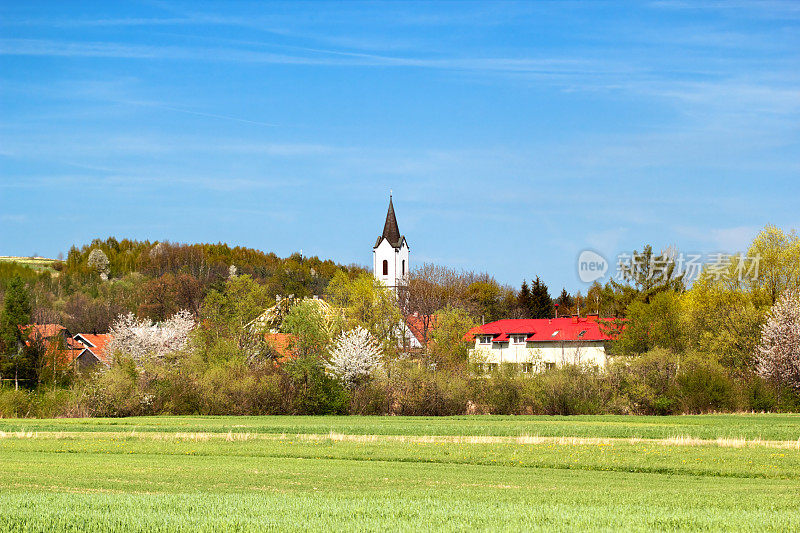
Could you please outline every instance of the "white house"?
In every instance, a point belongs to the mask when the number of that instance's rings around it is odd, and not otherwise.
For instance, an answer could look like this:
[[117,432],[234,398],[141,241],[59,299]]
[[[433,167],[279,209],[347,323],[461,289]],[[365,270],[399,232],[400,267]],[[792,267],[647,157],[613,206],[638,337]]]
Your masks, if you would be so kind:
[[485,365],[486,370],[491,370],[503,363],[517,364],[523,373],[533,372],[566,364],[593,365],[603,368],[606,364],[605,342],[613,339],[616,326],[612,319],[602,319],[595,315],[584,317],[568,317],[552,319],[509,319],[496,321],[473,328],[464,340],[475,343],[469,352],[471,361]]
[[407,283],[410,267],[410,250],[404,236],[400,234],[395,214],[391,196],[382,234],[378,237],[373,249],[373,268],[374,276],[387,287],[395,289]]

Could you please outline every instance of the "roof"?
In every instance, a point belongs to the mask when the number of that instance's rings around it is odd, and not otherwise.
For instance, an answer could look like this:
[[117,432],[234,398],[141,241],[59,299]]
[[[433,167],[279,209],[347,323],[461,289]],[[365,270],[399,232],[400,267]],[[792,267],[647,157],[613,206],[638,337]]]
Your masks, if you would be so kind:
[[428,319],[427,340],[430,343],[432,330],[436,327],[436,315],[428,315],[412,314],[405,317],[406,325],[410,331],[421,345],[427,345],[424,339],[425,333],[424,321]]
[[465,335],[465,340],[473,340],[476,335],[492,335],[494,342],[508,342],[508,335],[516,335],[525,334],[527,342],[580,341],[604,341],[614,339],[613,333],[609,330],[615,325],[614,319],[591,317],[568,317],[552,319],[505,319],[474,327]]
[[66,329],[65,327],[58,324],[31,324],[26,326],[20,325],[18,328],[29,335],[34,335],[40,339],[47,339],[62,334]]
[[375,248],[379,246],[382,240],[386,239],[393,248],[400,248],[405,238],[400,234],[396,218],[391,195],[383,231],[376,241]]
[[113,338],[111,334],[77,334],[72,338],[81,344],[85,351],[89,351],[93,355],[100,361],[109,366],[111,362],[111,354],[107,353],[106,348],[107,345]]
[[295,335],[283,333],[266,333],[265,338],[266,342],[277,352],[281,360],[294,357],[292,349],[297,339]]
[[57,324],[31,324],[18,326],[27,337],[24,344],[31,347],[33,343],[41,343],[44,349],[45,354],[43,360],[44,364],[47,365],[57,360],[62,364],[66,364],[71,363],[83,351],[84,347],[81,343],[66,335],[67,331],[65,327]]

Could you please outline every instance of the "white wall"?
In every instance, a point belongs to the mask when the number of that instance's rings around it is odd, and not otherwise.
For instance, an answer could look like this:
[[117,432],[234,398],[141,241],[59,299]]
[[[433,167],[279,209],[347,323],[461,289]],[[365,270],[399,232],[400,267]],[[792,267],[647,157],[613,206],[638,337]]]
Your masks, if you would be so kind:
[[491,364],[512,363],[516,364],[527,363],[533,363],[535,368],[544,368],[548,363],[560,366],[567,364],[579,364],[592,365],[604,368],[606,364],[606,356],[603,341],[531,342],[517,344],[512,342],[501,343],[481,344],[479,335],[475,342],[474,348],[470,350],[470,359],[475,362],[481,362]]
[[[410,268],[410,251],[404,240],[401,248],[397,249],[393,248],[385,238],[373,252],[373,271],[376,278],[388,287],[395,287],[407,281]],[[383,262],[385,259],[388,264],[388,274],[383,276]],[[405,260],[405,269],[403,269],[403,263]]]

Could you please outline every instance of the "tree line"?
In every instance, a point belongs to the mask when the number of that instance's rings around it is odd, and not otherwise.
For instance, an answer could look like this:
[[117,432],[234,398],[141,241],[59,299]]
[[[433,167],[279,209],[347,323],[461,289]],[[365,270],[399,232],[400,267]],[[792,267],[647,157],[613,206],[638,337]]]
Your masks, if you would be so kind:
[[[742,279],[733,262],[705,267],[690,285],[669,260],[669,251],[657,253],[648,245],[639,256],[650,259],[623,271],[620,279],[590,286],[586,294],[562,292],[556,300],[536,275],[517,290],[501,284],[489,276],[425,263],[411,273],[407,288],[396,295],[386,290],[364,269],[296,255],[286,258],[218,245],[181,245],[99,241],[72,251],[54,275],[24,273],[14,268],[2,283],[4,290],[0,332],[3,377],[24,375],[26,391],[0,390],[0,416],[37,415],[229,414],[329,413],[458,414],[467,412],[572,414],[601,412],[655,414],[724,410],[796,410],[800,401],[800,326],[798,292],[800,288],[800,240],[795,232],[767,226],[740,255],[761,257],[759,275]],[[487,377],[469,362],[464,335],[474,325],[502,318],[545,318],[579,311],[617,318],[618,338],[608,344],[609,363],[605,370],[571,365],[523,376],[518,368],[503,364]],[[65,324],[113,329],[119,341],[110,369],[80,375],[56,372],[33,346],[21,351],[18,325],[48,314]],[[423,349],[404,349],[403,317],[414,316],[421,325]],[[159,339],[142,339],[131,333],[141,321],[181,330],[181,343],[172,342],[169,331],[158,330]],[[266,325],[256,320],[290,290],[296,291],[274,323]],[[276,331],[292,339],[288,357],[270,340]],[[302,298],[322,293],[324,299]]]

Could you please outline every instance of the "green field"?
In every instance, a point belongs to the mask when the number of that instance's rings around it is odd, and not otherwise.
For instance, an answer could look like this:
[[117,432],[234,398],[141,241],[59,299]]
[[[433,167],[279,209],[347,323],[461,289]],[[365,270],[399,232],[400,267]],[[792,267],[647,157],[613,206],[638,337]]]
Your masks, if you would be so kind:
[[670,417],[496,417],[411,418],[397,417],[158,417],[115,419],[0,420],[0,530],[23,531],[258,531],[266,529],[513,530],[675,529],[788,531],[800,523],[800,415],[711,415]]
[[0,262],[13,262],[37,270],[46,270],[54,272],[53,264],[56,260],[40,257],[28,257],[6,256],[0,256]]

